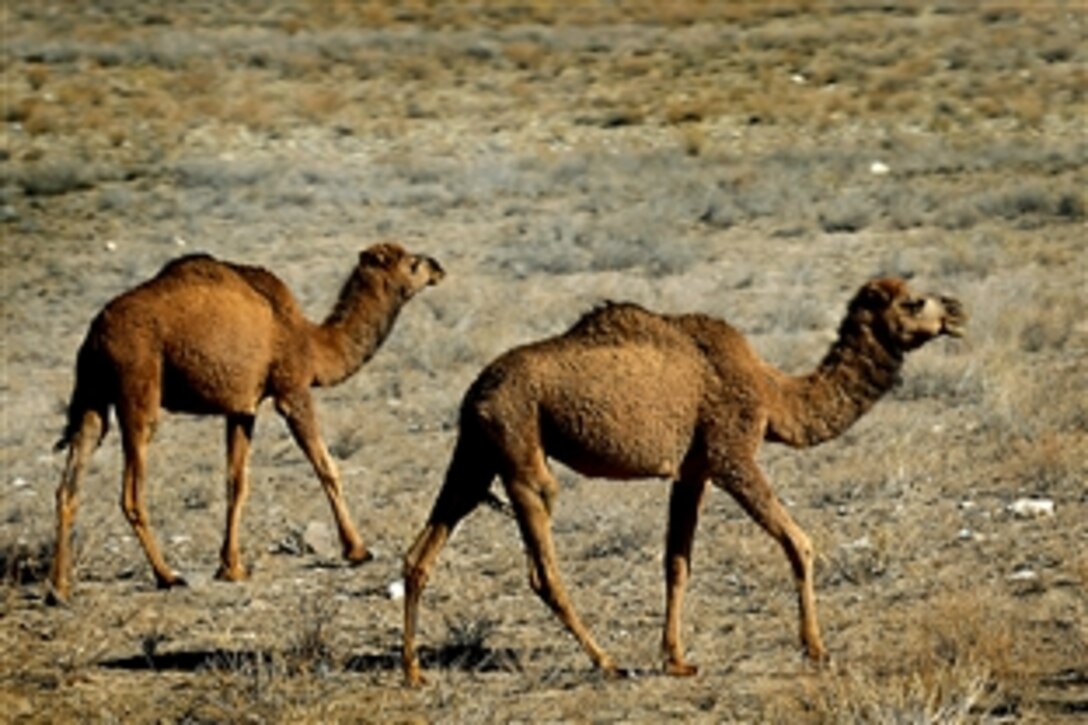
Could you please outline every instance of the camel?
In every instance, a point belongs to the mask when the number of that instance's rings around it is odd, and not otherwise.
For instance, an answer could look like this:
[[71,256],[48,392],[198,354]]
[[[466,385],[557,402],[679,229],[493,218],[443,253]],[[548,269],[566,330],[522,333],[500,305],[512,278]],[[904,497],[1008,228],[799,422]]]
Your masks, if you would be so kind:
[[336,385],[351,376],[374,354],[390,332],[402,306],[420,290],[441,280],[445,272],[434,259],[409,253],[397,244],[383,242],[362,251],[330,314],[320,325],[306,319],[285,283],[263,268],[221,261],[204,254],[184,256],[167,263],[155,277],[111,300],[94,319],[77,356],[75,385],[68,408],[67,425],[56,449],[69,449],[62,480],[56,492],[56,547],[51,569],[48,598],[51,603],[64,603],[70,595],[71,536],[85,464],[107,433],[110,407],[116,409],[124,455],[122,508],[151,565],[159,589],[187,583],[167,565],[152,534],[145,499],[147,449],[161,409],[203,415],[223,415],[226,421],[228,503],[225,534],[216,577],[233,582],[249,576],[239,554],[238,529],[242,508],[249,491],[247,461],[259,404],[270,397],[312,466],[332,507],[345,559],[358,564],[371,558],[344,502],[339,474],[321,438],[310,387]]
[[941,335],[962,336],[967,317],[961,304],[953,298],[915,295],[901,279],[876,279],[864,285],[850,303],[836,341],[813,373],[789,376],[760,359],[741,333],[724,321],[701,314],[660,315],[630,303],[609,303],[585,315],[564,334],[511,349],[486,367],[467,391],[460,412],[458,437],[443,484],[427,520],[404,559],[405,599],[402,663],[406,684],[416,686],[424,682],[415,648],[420,598],[439,553],[462,518],[493,496],[488,490],[496,475],[501,479],[527,549],[530,588],[550,607],[600,670],[613,677],[623,673],[595,641],[576,613],[559,574],[549,523],[559,488],[546,460],[550,457],[587,476],[610,479],[663,478],[672,481],[665,548],[666,610],[662,647],[666,674],[693,676],[698,667],[685,659],[681,638],[681,612],[698,516],[709,482],[726,491],[784,549],[795,579],[799,604],[801,642],[807,656],[818,663],[828,659],[817,622],[813,581],[813,545],[783,506],[755,461],[763,439],[799,448],[813,446],[840,435],[896,383],[906,353]]

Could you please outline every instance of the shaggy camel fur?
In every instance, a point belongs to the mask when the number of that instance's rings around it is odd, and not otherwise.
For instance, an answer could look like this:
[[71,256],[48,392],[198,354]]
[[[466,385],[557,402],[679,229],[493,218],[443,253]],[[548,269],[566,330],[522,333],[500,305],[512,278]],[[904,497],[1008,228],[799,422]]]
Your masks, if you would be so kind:
[[161,410],[226,416],[228,506],[218,579],[239,580],[248,574],[239,556],[238,529],[242,506],[248,494],[247,460],[259,403],[271,397],[320,480],[335,515],[345,558],[360,564],[370,557],[350,518],[343,496],[339,476],[319,433],[310,387],[335,385],[352,375],[374,354],[389,333],[402,306],[420,290],[439,281],[445,273],[435,259],[411,254],[396,244],[379,244],[363,250],[331,313],[321,325],[307,320],[282,280],[262,268],[219,261],[207,255],[189,255],[168,263],[154,278],[115,298],[96,316],[78,353],[74,391],[69,404],[67,428],[56,448],[70,447],[65,470],[56,494],[57,540],[51,572],[50,600],[63,602],[70,593],[70,540],[85,463],[107,433],[109,408],[116,408],[124,455],[122,508],[146,554],[160,589],[186,583],[165,563],[151,531],[145,500],[146,451]]
[[683,657],[680,617],[697,519],[708,481],[725,490],[784,548],[795,578],[799,600],[801,641],[809,657],[819,662],[826,657],[815,614],[811,542],[778,500],[756,463],[756,452],[763,439],[800,447],[812,446],[841,434],[895,384],[905,353],[940,335],[960,336],[966,319],[961,303],[949,298],[915,296],[900,279],[877,279],[863,286],[850,304],[838,338],[814,373],[798,377],[786,375],[761,360],[739,332],[725,322],[702,315],[663,316],[631,304],[609,304],[586,315],[563,335],[510,350],[485,368],[468,391],[461,407],[459,435],[444,482],[427,522],[404,559],[406,588],[403,668],[409,685],[423,681],[414,644],[421,593],[438,555],[459,521],[489,496],[489,484],[499,475],[512,505],[528,553],[530,586],[560,618],[600,670],[615,676],[619,671],[581,622],[560,579],[549,525],[558,486],[545,460],[550,456],[584,475],[615,479],[656,477],[672,479],[665,558],[666,610],[663,645],[666,672],[675,675],[693,675],[697,668]]

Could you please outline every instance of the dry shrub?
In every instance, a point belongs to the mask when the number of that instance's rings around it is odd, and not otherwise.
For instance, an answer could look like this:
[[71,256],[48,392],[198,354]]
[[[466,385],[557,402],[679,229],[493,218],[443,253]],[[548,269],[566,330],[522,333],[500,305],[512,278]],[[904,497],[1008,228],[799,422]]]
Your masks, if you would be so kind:
[[689,98],[668,103],[664,111],[664,119],[668,125],[675,125],[698,122],[708,119],[712,114],[712,108],[710,102],[702,98],[693,99]]
[[1005,468],[1019,483],[1021,487],[1034,493],[1051,493],[1074,490],[1078,481],[1086,473],[1082,449],[1085,443],[1085,435],[1080,432],[1044,431],[1035,440],[1017,439],[1012,442],[1005,457]]
[[257,96],[244,96],[228,106],[225,113],[225,119],[232,122],[243,124],[255,131],[269,131],[276,127],[282,115],[280,105],[275,101]]
[[516,67],[523,70],[532,70],[539,69],[548,56],[548,51],[541,44],[530,41],[511,42],[503,47],[503,56]]
[[82,77],[77,80],[58,84],[56,91],[56,96],[60,105],[77,114],[85,108],[91,106],[101,106],[107,98],[107,91],[92,78]]
[[[357,10],[357,16],[358,20],[363,27],[370,28],[381,28],[386,27],[394,23],[395,19],[392,11],[387,3],[377,1],[367,2],[367,3]],[[340,4],[345,5],[347,4],[340,0]]]
[[38,136],[56,133],[64,129],[64,115],[62,111],[57,105],[35,101],[27,104],[21,112],[24,116],[22,123],[25,131],[32,136]]
[[1017,120],[1022,126],[1030,128],[1037,128],[1042,124],[1047,112],[1047,105],[1044,99],[1034,89],[1026,89],[1021,92],[1006,99],[1006,111]]
[[794,711],[779,714],[819,722],[850,723],[894,722],[959,723],[1014,709],[1024,699],[1031,675],[1039,666],[1029,656],[1029,647],[1017,638],[1024,632],[1011,606],[992,592],[974,588],[944,593],[922,607],[920,618],[905,622],[876,624],[879,634],[873,633],[874,640],[865,656],[804,685],[804,692],[792,706]]
[[707,142],[705,130],[701,125],[693,124],[688,124],[680,128],[678,132],[684,152],[689,156],[700,156],[704,151]]
[[311,121],[318,121],[325,120],[334,115],[346,105],[346,98],[342,92],[333,88],[305,89],[300,95],[298,106],[299,112],[302,117]]
[[211,67],[205,64],[193,64],[196,66],[176,74],[172,83],[176,93],[182,97],[197,96],[203,96],[216,91],[221,84],[221,76],[215,72]]
[[50,75],[50,71],[48,66],[44,64],[32,64],[27,67],[26,75],[27,81],[31,88],[35,90],[41,89],[49,79]]

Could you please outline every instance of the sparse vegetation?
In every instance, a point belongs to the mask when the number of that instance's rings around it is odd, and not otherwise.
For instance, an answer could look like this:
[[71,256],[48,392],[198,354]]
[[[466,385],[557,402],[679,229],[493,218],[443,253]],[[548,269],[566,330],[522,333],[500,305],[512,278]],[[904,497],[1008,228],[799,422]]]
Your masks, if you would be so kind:
[[[338,721],[476,720],[1075,722],[1085,714],[1088,448],[1086,278],[1085,12],[1075,1],[960,0],[523,2],[243,0],[208,3],[88,2],[10,3],[0,11],[0,231],[0,469],[0,711],[11,720]],[[455,433],[458,399],[481,365],[512,345],[560,331],[602,298],[633,300],[663,311],[702,311],[731,320],[769,361],[799,373],[825,350],[844,295],[868,277],[892,272],[963,299],[972,315],[967,338],[919,356],[886,402],[841,440],[797,458],[791,451],[768,452],[770,474],[817,546],[820,605],[832,669],[808,672],[792,654],[792,603],[778,551],[756,534],[727,496],[709,495],[696,548],[689,641],[704,671],[684,684],[643,672],[629,682],[599,682],[528,593],[515,530],[506,518],[484,510],[450,544],[461,576],[445,570],[428,592],[424,664],[439,669],[432,688],[413,694],[398,689],[401,607],[388,588],[438,486]],[[114,496],[100,486],[122,475],[115,443],[100,450],[82,500],[76,552],[87,593],[68,610],[44,611],[40,599],[62,457],[49,455],[72,383],[72,359],[93,311],[179,254],[198,250],[277,270],[312,318],[334,302],[317,279],[337,279],[344,257],[389,237],[441,259],[451,275],[396,331],[359,380],[316,396],[352,504],[378,555],[363,569],[334,568],[298,534],[329,516],[284,426],[259,424],[244,538],[255,579],[236,588],[211,583],[221,522],[223,441],[219,425],[171,415],[150,458],[156,528],[193,579],[190,591],[153,592]],[[662,486],[632,484],[619,511],[613,485],[560,477],[578,493],[561,497],[555,521],[573,597],[622,664],[652,661],[659,641]],[[1054,501],[1052,517],[1020,520],[1006,506],[1022,496]]]

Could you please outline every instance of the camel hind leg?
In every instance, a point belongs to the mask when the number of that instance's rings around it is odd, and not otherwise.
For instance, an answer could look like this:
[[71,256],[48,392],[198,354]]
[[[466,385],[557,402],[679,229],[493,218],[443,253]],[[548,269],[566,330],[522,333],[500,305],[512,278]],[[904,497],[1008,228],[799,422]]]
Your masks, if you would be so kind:
[[62,480],[56,491],[56,543],[51,567],[47,599],[50,604],[59,604],[67,601],[70,594],[70,579],[72,566],[71,541],[72,531],[78,507],[78,498],[87,463],[100,442],[105,428],[107,411],[88,410],[83,415],[78,428],[68,441],[69,449]]
[[225,534],[220,556],[220,565],[216,575],[218,579],[226,581],[238,581],[246,578],[248,574],[240,559],[238,536],[242,507],[249,495],[249,485],[247,463],[253,432],[255,417],[251,415],[231,415],[227,417],[226,430],[227,452],[227,482],[228,496]]
[[425,525],[404,558],[405,606],[402,659],[405,682],[411,686],[420,686],[424,681],[415,647],[415,636],[418,626],[418,611],[423,590],[439,554],[460,521],[471,512],[487,497],[488,488],[497,474],[487,452],[478,446],[477,438],[463,428],[457,444],[441,490]]
[[186,585],[186,581],[167,565],[152,531],[146,501],[146,473],[147,451],[153,432],[159,408],[160,392],[157,379],[148,377],[130,384],[122,390],[121,400],[117,409],[123,449],[124,465],[121,506],[124,514],[138,539],[153,570],[158,587],[162,589]]

